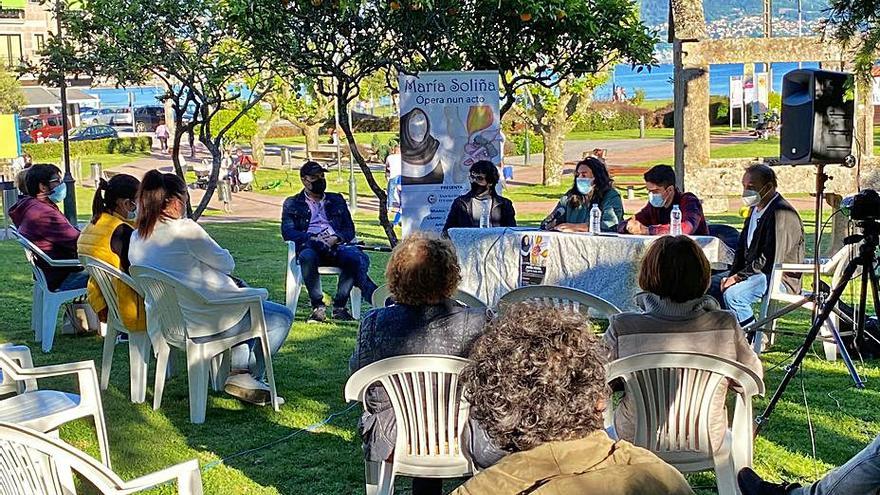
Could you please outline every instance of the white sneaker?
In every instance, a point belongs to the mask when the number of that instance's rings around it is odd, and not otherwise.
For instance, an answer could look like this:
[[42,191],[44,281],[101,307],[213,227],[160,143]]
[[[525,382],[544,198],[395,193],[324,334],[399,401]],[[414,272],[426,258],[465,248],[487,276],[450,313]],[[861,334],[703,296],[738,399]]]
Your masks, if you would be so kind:
[[[225,383],[224,391],[228,394],[244,402],[262,406],[271,404],[270,395],[270,390],[268,385],[256,379],[248,373],[242,373],[229,376]],[[279,400],[279,405],[283,403],[283,400]]]

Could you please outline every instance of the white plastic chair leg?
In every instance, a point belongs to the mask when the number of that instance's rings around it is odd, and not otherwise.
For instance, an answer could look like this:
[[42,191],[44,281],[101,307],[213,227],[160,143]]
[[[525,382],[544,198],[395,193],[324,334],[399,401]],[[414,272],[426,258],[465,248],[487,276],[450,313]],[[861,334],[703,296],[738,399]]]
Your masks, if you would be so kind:
[[107,330],[107,334],[104,339],[103,346],[101,369],[100,384],[101,390],[107,390],[109,383],[109,379],[115,347],[117,332],[115,328],[111,325],[108,325]]
[[191,423],[198,424],[204,423],[206,411],[209,375],[211,364],[211,360],[201,356],[197,349],[191,348],[187,350],[188,381],[190,409],[190,413]]
[[165,382],[168,375],[167,371],[169,366],[169,358],[171,350],[170,346],[163,340],[157,340],[156,359],[157,361],[154,382],[154,388],[153,409],[158,411],[161,405]]
[[295,259],[291,259],[287,261],[289,264],[287,272],[285,288],[286,288],[286,294],[285,303],[288,308],[295,314],[301,290],[302,282],[301,270]]
[[366,495],[392,495],[394,491],[394,476],[392,472],[392,464],[387,462],[372,462],[365,461]]
[[[142,403],[145,401],[148,366],[150,354],[150,341],[146,332],[130,332],[129,337],[130,386],[130,398],[133,403]],[[108,328],[108,334],[112,331]]]
[[714,458],[717,489],[719,495],[741,495],[736,482],[736,475],[733,456],[731,455],[729,442],[725,442],[727,444],[714,454]]
[[362,293],[361,289],[357,287],[353,287],[350,294],[350,300],[352,317],[356,320],[360,320],[362,300]]
[[259,339],[265,361],[266,377],[270,390],[270,399],[272,402],[273,408],[276,412],[280,410],[280,406],[277,399],[277,390],[274,375],[274,370],[272,362],[271,351],[267,337],[265,332],[263,332],[263,336]]
[[49,304],[43,304],[41,329],[42,337],[41,348],[44,353],[50,352],[53,346],[58,315],[60,310],[61,302],[49,299]]
[[35,284],[33,291],[33,299],[32,312],[31,325],[34,335],[35,342],[40,343],[42,340],[42,321],[43,291]]

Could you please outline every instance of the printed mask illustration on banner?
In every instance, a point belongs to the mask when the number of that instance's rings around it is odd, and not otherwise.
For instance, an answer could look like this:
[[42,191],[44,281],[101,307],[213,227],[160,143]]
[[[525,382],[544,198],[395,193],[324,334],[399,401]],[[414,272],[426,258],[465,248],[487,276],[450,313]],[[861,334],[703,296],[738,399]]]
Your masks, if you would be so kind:
[[401,178],[402,184],[438,184],[444,182],[444,173],[438,150],[440,142],[430,134],[431,124],[427,114],[422,109],[416,108],[401,117],[401,140],[402,174]]

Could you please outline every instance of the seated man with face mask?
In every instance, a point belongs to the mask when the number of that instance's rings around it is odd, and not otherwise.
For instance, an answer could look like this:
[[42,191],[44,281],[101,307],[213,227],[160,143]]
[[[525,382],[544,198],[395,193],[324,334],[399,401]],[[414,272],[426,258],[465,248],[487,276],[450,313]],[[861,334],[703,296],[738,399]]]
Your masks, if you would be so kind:
[[336,293],[333,299],[333,318],[342,321],[353,321],[353,317],[346,307],[351,290],[356,285],[368,302],[377,286],[368,275],[370,261],[368,256],[355,246],[347,245],[355,238],[355,228],[345,200],[340,193],[326,192],[325,170],[317,162],[307,161],[299,170],[304,189],[299,193],[286,199],[283,206],[281,228],[283,239],[296,242],[297,261],[300,265],[304,284],[308,291],[312,309],[308,321],[321,322],[327,320],[318,266],[335,266],[341,269]]
[[496,187],[500,179],[498,168],[491,162],[484,159],[473,164],[470,168],[471,191],[455,199],[450,208],[446,222],[443,228],[443,235],[447,235],[449,229],[454,228],[487,227],[516,227],[515,212],[512,202],[498,194]]
[[[730,272],[715,276],[709,292],[726,308],[735,312],[742,327],[755,321],[752,304],[763,298],[767,291],[769,276],[775,263],[802,263],[804,258],[804,232],[802,222],[797,212],[777,191],[777,179],[774,171],[768,165],[756,164],[747,168],[742,179],[743,189],[743,202],[750,208],[741,233]],[[800,274],[783,274],[783,284],[787,292],[796,293],[800,291]]]
[[674,205],[678,205],[682,213],[681,233],[685,235],[709,235],[708,225],[705,219],[700,201],[693,193],[686,193],[679,191],[675,185],[676,181],[675,171],[669,165],[656,165],[643,175],[650,202],[633,217],[618,224],[617,229],[619,233],[623,233],[647,235],[665,235],[670,233],[670,215]]

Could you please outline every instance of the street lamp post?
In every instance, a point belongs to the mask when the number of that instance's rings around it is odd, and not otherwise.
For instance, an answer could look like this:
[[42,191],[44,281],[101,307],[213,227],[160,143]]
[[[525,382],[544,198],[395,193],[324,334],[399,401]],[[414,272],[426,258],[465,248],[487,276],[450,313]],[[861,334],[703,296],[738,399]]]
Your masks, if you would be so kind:
[[[71,172],[68,121],[68,107],[66,89],[66,75],[62,69],[58,82],[61,104],[62,135],[63,151],[63,159],[65,171],[63,181],[66,186],[66,196],[64,202],[64,213],[69,222],[73,225],[77,225],[76,197],[75,180]],[[62,12],[64,4],[64,0],[58,0],[56,4],[56,11],[57,33],[59,40],[62,40]]]

